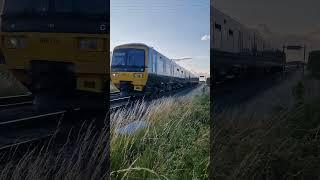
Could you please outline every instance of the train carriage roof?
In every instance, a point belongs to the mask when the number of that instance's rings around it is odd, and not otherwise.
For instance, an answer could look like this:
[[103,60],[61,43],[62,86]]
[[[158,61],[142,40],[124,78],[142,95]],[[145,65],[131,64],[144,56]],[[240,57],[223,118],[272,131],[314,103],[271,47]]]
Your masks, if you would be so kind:
[[141,46],[149,48],[150,47],[145,44],[141,43],[128,43],[126,44],[122,44],[115,47],[114,49],[120,48],[124,46]]

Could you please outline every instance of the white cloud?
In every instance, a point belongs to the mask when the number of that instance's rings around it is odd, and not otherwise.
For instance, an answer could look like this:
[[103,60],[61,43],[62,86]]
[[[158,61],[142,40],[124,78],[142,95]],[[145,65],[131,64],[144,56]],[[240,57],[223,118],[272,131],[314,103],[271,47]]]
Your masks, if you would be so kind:
[[204,35],[201,39],[202,41],[206,41],[210,40],[210,35]]

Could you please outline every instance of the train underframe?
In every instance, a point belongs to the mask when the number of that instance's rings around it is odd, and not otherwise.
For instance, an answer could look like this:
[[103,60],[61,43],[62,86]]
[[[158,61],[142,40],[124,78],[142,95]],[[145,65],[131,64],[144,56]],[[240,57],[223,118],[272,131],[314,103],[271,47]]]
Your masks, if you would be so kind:
[[180,78],[171,77],[154,75],[149,73],[148,78],[148,79],[145,86],[144,85],[142,91],[138,91],[134,90],[134,86],[132,82],[130,81],[121,81],[119,87],[122,96],[126,96],[130,95],[137,96],[157,96],[161,93],[164,92],[168,92],[187,87],[191,87],[196,85],[197,83],[198,85],[198,81],[189,79],[187,80]]
[[[54,97],[56,98],[49,101],[56,101],[53,103],[68,104],[71,106],[78,106],[83,108],[100,109],[104,108],[105,104],[105,98],[107,97],[109,90],[108,92],[107,80],[104,84],[101,92],[95,91],[88,91],[79,89],[79,82],[85,86],[86,84],[90,88],[94,89],[94,86],[99,87],[98,83],[94,84],[94,80],[100,82],[102,78],[107,76],[102,76],[97,75],[93,78],[88,78],[87,84],[80,79],[86,79],[86,76],[83,77],[79,74],[75,72],[75,64],[70,62],[39,61],[30,61],[30,70],[17,70],[11,69],[16,76],[24,85],[30,89],[33,94],[39,97]],[[98,88],[99,90],[102,88]]]
[[263,56],[249,55],[244,55],[228,53],[216,52],[212,52],[213,56],[212,56],[214,64],[213,75],[213,79],[214,83],[225,81],[229,79],[233,79],[245,76],[250,77],[264,76],[269,74],[282,73],[284,69],[285,63],[285,58],[280,56],[278,57],[274,56],[270,57]]

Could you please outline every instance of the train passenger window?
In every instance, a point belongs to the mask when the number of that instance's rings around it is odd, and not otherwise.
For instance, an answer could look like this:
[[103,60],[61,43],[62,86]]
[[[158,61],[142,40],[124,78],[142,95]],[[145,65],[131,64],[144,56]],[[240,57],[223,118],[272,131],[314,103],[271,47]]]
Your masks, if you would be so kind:
[[219,30],[220,32],[222,28],[220,27],[222,26],[216,23],[215,24],[215,28]]
[[233,36],[233,30],[229,29],[229,35],[232,36]]

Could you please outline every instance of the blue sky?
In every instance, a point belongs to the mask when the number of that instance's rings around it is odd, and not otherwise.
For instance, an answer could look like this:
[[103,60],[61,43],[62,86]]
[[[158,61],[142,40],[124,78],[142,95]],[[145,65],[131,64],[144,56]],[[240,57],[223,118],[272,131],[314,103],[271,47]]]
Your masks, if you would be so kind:
[[116,46],[125,43],[144,43],[152,47],[169,58],[173,59],[177,59],[185,57],[191,57],[193,60],[185,61],[181,61],[178,63],[190,70],[200,73],[210,73],[210,42],[208,37],[210,30],[210,0],[111,0],[111,15],[110,19],[111,23],[111,51]]

